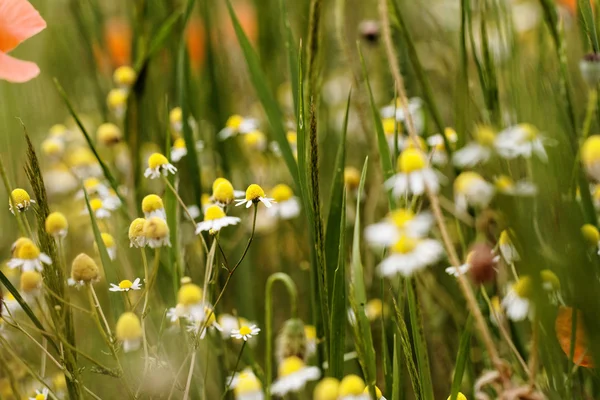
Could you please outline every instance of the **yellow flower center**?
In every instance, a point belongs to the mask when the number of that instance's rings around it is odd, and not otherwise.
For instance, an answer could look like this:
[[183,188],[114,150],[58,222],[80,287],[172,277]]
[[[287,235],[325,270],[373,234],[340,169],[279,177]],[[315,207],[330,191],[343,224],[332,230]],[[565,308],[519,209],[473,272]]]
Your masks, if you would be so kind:
[[26,293],[30,292],[37,289],[41,286],[42,278],[41,274],[35,271],[24,271],[21,275],[20,286],[22,291]]
[[144,225],[146,221],[144,218],[138,218],[134,220],[133,220],[129,228],[129,237],[130,239],[139,237],[143,236],[143,231]]
[[408,222],[410,222],[414,217],[414,212],[408,209],[398,209],[391,212],[389,217],[396,226],[400,228],[404,228]]
[[339,386],[340,384],[338,380],[332,377],[325,377],[319,382],[315,388],[313,398],[315,400],[337,400],[338,396]]
[[480,145],[488,147],[492,147],[494,143],[495,139],[495,134],[491,127],[485,126],[479,126],[475,133],[475,139]]
[[312,325],[305,325],[304,328],[305,335],[307,340],[311,341],[316,339],[316,327]]
[[154,194],[150,194],[150,195],[145,196],[142,202],[142,209],[144,213],[150,213],[154,211],[159,210],[164,208],[164,205],[162,200],[159,196]]
[[257,392],[261,391],[261,385],[259,380],[253,374],[247,373],[241,373],[239,376],[239,380],[234,390],[237,399],[240,395]]
[[581,231],[585,240],[587,241],[590,246],[598,246],[598,245],[600,241],[600,233],[596,227],[594,225],[590,224],[586,224],[581,227]]
[[104,244],[107,248],[111,248],[115,246],[115,243],[114,238],[111,234],[107,233],[101,233],[101,236]]
[[450,144],[454,143],[458,140],[458,136],[456,132],[453,128],[447,127],[446,127],[444,131],[444,134]]
[[512,245],[512,242],[508,230],[503,230],[500,235],[499,240],[499,244],[502,245]]
[[179,289],[178,296],[178,303],[183,304],[181,305],[187,306],[197,304],[201,302],[202,298],[202,290],[197,284],[189,283],[184,285]]
[[180,107],[176,107],[172,109],[169,114],[169,119],[172,125],[173,124],[178,123],[182,121],[182,110]]
[[296,145],[297,141],[297,133],[293,131],[290,131],[286,133],[286,135],[287,141],[292,145]]
[[38,258],[40,254],[40,250],[33,242],[29,240],[30,241],[25,241],[20,244],[17,250],[16,257],[20,259],[33,260]]
[[581,157],[584,164],[589,165],[600,161],[600,135],[594,135],[586,139],[581,149]]
[[265,135],[261,132],[257,130],[248,133],[244,135],[244,141],[247,146],[252,147],[256,147],[264,143],[265,139]]
[[394,135],[395,133],[396,126],[396,122],[394,118],[386,118],[382,120],[383,129],[385,134],[388,136]]
[[62,137],[66,134],[67,130],[66,126],[62,124],[55,124],[50,128],[49,132],[49,136],[51,137],[58,138]]
[[501,175],[495,179],[495,185],[498,190],[502,191],[506,191],[512,189],[514,186],[514,181],[509,177],[505,175]]
[[344,182],[347,187],[351,189],[352,189],[359,187],[361,174],[360,173],[357,168],[351,167],[346,167],[344,170]]
[[[467,400],[467,398],[462,392],[458,392],[457,397],[456,395],[456,400]],[[451,398],[451,396],[449,396],[447,400],[450,400]]]
[[159,168],[164,165],[168,164],[168,159],[163,155],[159,153],[154,153],[149,157],[148,162],[149,168],[154,170]]
[[404,235],[392,246],[392,252],[403,254],[407,254],[413,251],[416,247],[418,243],[418,240]]
[[365,307],[365,312],[367,316],[370,320],[374,320],[377,319],[382,316],[385,307],[381,300],[382,299],[373,299],[368,301]]
[[[376,386],[375,385],[376,398],[379,399],[383,396],[383,395],[380,389]],[[363,393],[366,394],[370,394],[368,385],[364,390]]]
[[536,127],[530,124],[521,124],[520,123],[519,128],[523,130],[525,134],[525,140],[530,141],[534,140],[537,136],[539,131]]
[[246,193],[246,200],[250,200],[255,201],[262,197],[263,198],[265,197],[265,193],[264,191],[259,185],[255,184],[252,184],[247,188]]
[[140,338],[142,335],[141,323],[137,315],[131,312],[124,312],[119,318],[116,325],[116,337],[120,340],[131,340]]
[[51,138],[44,140],[42,143],[42,151],[47,155],[52,156],[62,154],[64,147],[63,143],[59,140],[52,138]]
[[29,203],[30,203],[31,199],[29,195],[26,190],[19,188],[17,188],[12,191],[11,195],[13,202],[17,205],[25,205]]
[[68,223],[66,217],[62,213],[58,212],[54,212],[49,214],[45,222],[45,228],[47,233],[51,235],[55,235],[62,231],[66,230],[68,227]]
[[74,149],[69,156],[68,163],[72,166],[88,166],[96,163],[97,161],[93,153],[88,148],[80,147],[81,148]]
[[244,120],[242,116],[236,114],[231,116],[230,116],[226,122],[226,127],[235,130],[239,129],[239,128],[243,121]]
[[107,99],[107,104],[110,109],[116,109],[124,106],[127,100],[127,92],[121,89],[112,89],[109,93]]
[[132,287],[133,283],[129,280],[122,280],[118,285],[120,289],[129,289]]
[[179,138],[175,140],[173,146],[176,149],[185,149],[186,147],[185,141],[183,138]]
[[244,325],[244,326],[241,327],[239,331],[240,333],[240,335],[248,335],[252,333],[252,331],[249,327]]
[[531,296],[532,292],[532,282],[530,277],[528,276],[523,276],[513,285],[513,289],[518,296],[522,298],[528,298]]
[[278,370],[278,376],[283,377],[288,376],[301,370],[306,366],[303,360],[296,356],[291,356],[284,359],[280,364]]
[[277,184],[273,189],[271,193],[271,195],[274,199],[275,201],[279,202],[283,202],[288,200],[292,198],[293,196],[293,192],[291,188],[287,185],[283,184]]
[[45,400],[45,398],[44,394],[38,394],[35,396],[35,400]]
[[90,200],[90,206],[93,211],[97,211],[101,209],[103,207],[103,203],[101,199],[97,198]]
[[220,207],[216,205],[212,205],[207,208],[205,212],[204,219],[206,221],[214,220],[219,219],[225,217],[225,213],[224,212]]
[[454,184],[454,188],[457,193],[463,194],[467,192],[471,186],[473,184],[477,182],[483,181],[483,179],[480,175],[476,173],[471,171],[463,172],[456,178]]
[[84,180],[83,185],[85,189],[89,191],[89,190],[94,188],[101,184],[100,183],[99,179],[95,178],[96,177],[92,177]]
[[100,126],[97,131],[97,138],[99,142],[105,145],[110,145],[114,144],[118,142],[122,139],[122,134],[119,128],[115,124],[109,123],[105,123]]
[[410,172],[421,170],[426,167],[427,163],[425,156],[420,150],[412,148],[408,148],[401,153],[398,159],[397,166],[398,170],[403,173],[412,173]]
[[169,229],[167,223],[161,218],[157,217],[153,217],[145,221],[143,229],[144,235],[148,238],[152,238],[159,239],[166,238],[169,234]]
[[363,394],[365,386],[363,379],[356,375],[351,374],[344,377],[341,382],[339,388],[339,395],[342,399],[345,396],[355,396]]
[[548,269],[547,269],[540,271],[540,273],[541,279],[544,284],[549,284],[552,289],[557,290],[560,288],[560,283],[559,279],[556,274],[552,271]]
[[216,201],[222,203],[226,204],[231,203],[234,199],[234,189],[231,183],[223,178],[223,181],[216,186],[213,192],[213,196]]
[[135,82],[137,74],[133,68],[129,66],[120,66],[114,71],[113,78],[114,81],[117,85],[129,87]]
[[208,316],[207,322],[206,320],[207,325],[211,325],[215,323],[216,321],[215,311],[208,307],[205,307],[204,310],[206,316]]

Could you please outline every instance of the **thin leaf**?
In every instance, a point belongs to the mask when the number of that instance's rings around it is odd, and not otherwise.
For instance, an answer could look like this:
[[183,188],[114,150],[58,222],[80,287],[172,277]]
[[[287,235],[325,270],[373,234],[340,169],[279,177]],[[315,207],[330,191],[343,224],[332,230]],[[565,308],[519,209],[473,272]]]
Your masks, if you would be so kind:
[[451,389],[451,400],[456,400],[462,381],[466,366],[470,353],[470,346],[472,318],[470,315],[464,328],[460,341],[454,372]]
[[595,24],[594,16],[590,0],[578,0],[578,10],[582,20],[584,29],[592,47],[594,53],[598,53],[600,49],[597,30]]
[[400,399],[400,379],[401,371],[402,367],[399,362],[399,352],[397,342],[397,337],[394,333],[393,352],[393,366],[392,389],[392,399]]
[[295,94],[298,93],[299,88],[298,81],[299,74],[298,61],[299,57],[295,51],[295,46],[293,45],[295,42],[292,31],[290,26],[289,17],[287,12],[287,8],[285,4],[285,0],[279,0],[280,16],[284,31],[285,39],[285,44],[288,55],[288,61],[290,72],[290,79],[292,90],[294,106],[294,110],[298,110],[298,100]]
[[143,69],[148,62],[163,46],[165,42],[176,26],[179,19],[182,15],[182,11],[176,11],[168,17],[160,26],[148,44],[148,49],[138,61],[134,69],[138,72]]
[[400,342],[405,359],[411,382],[416,399],[419,400],[424,399],[418,371],[414,360],[414,356],[407,328],[402,313],[399,308],[395,298],[392,297],[396,318],[395,318],[397,333],[399,336]]

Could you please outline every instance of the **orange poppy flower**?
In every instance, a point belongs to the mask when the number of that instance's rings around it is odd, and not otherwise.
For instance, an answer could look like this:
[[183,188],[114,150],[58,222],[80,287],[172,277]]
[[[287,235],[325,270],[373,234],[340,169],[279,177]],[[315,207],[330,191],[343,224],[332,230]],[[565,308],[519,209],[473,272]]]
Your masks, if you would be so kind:
[[17,47],[20,43],[42,31],[46,27],[46,23],[35,8],[26,0],[0,0],[0,79],[6,80],[10,82],[25,82],[34,78],[39,74],[40,70],[36,63],[20,60],[10,56],[7,53]]
[[130,65],[131,61],[131,49],[132,33],[129,24],[123,19],[114,17],[107,21],[104,28],[104,39],[113,70],[124,65]]
[[201,19],[197,17],[193,17],[189,21],[186,32],[186,42],[189,55],[192,66],[194,69],[198,69],[203,63],[205,56],[205,38],[204,27]]
[[[556,335],[562,350],[568,356],[570,356],[572,329],[572,319],[573,309],[569,307],[560,307],[558,313],[555,324]],[[578,310],[577,315],[577,322],[575,344],[573,362],[578,365],[584,367],[593,367],[593,361],[591,357],[588,353],[587,338],[583,321],[582,313]]]

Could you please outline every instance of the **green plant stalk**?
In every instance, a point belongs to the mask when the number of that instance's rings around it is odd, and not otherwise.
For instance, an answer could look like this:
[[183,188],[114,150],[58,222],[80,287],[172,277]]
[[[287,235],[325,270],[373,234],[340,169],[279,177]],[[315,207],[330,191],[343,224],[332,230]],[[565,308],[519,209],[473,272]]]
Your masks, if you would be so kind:
[[459,347],[452,382],[450,400],[457,400],[457,397],[462,381],[467,362],[469,361],[470,351],[471,328],[472,322],[472,317],[469,315],[462,334],[461,335]]
[[297,291],[295,283],[287,274],[280,272],[273,274],[267,279],[265,293],[265,325],[266,345],[265,368],[265,395],[266,399],[270,399],[270,386],[272,378],[273,370],[272,364],[273,360],[273,341],[272,312],[273,308],[272,295],[272,289],[275,282],[279,281],[284,284],[290,297],[290,318],[295,318],[297,313]]
[[591,0],[577,0],[577,6],[578,12],[587,36],[589,40],[592,47],[593,52],[597,54],[600,50],[597,31],[594,18],[593,10],[591,4]]
[[242,357],[243,352],[248,341],[244,341],[242,344],[241,348],[239,353],[233,370],[232,371],[232,375],[228,382],[221,398],[223,400],[224,400],[230,388],[234,378],[234,374],[235,374],[239,366],[240,361]]

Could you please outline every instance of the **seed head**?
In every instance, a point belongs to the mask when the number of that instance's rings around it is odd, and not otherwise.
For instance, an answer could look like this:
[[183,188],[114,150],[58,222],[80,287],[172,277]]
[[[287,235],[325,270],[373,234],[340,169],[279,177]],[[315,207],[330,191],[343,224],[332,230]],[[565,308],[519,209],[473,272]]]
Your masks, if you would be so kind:
[[112,146],[118,143],[122,140],[122,135],[121,131],[118,126],[112,123],[104,123],[98,127],[97,132],[97,141],[102,144],[106,146]]
[[82,281],[88,283],[99,280],[99,269],[95,261],[85,253],[81,253],[72,261],[71,277],[74,281],[78,282]]

